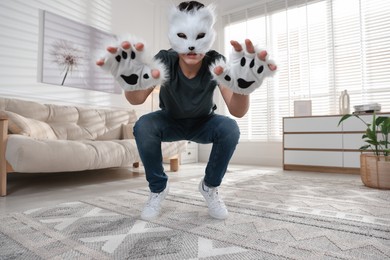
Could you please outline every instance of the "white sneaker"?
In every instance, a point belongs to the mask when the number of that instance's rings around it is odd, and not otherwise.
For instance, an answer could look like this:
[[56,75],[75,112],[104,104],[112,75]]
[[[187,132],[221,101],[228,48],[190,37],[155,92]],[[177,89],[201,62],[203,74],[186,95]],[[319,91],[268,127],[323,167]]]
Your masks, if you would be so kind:
[[218,194],[218,189],[217,187],[213,188],[209,187],[204,184],[203,178],[199,184],[199,190],[201,194],[202,194],[206,201],[208,208],[209,215],[214,218],[223,220],[227,218],[228,216],[228,211],[224,203]]
[[155,193],[151,192],[150,193],[148,200],[141,214],[141,219],[146,220],[146,221],[155,219],[160,213],[162,203],[169,191],[169,190],[168,182],[166,187],[163,191],[159,193]]

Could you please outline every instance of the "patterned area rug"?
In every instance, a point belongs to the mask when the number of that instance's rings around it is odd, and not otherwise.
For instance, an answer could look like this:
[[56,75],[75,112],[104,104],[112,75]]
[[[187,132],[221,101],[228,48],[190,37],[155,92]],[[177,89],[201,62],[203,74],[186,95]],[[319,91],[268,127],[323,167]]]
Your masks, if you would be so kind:
[[364,187],[359,179],[333,177],[329,178],[313,175],[299,177],[278,171],[268,170],[257,170],[243,171],[239,168],[233,168],[227,174],[220,191],[229,209],[229,219],[222,221],[208,217],[206,205],[197,189],[199,179],[191,179],[177,183],[171,183],[170,193],[165,200],[161,217],[151,223],[140,220],[139,215],[148,194],[147,189],[127,191],[86,201],[79,201],[62,204],[47,208],[39,208],[0,217],[0,259],[364,259],[377,260],[390,259],[390,191],[377,190]]

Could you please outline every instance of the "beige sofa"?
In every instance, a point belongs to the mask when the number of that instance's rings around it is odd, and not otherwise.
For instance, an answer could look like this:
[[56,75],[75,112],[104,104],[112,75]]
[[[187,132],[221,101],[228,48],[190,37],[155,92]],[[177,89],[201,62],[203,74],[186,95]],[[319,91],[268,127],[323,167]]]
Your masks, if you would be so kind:
[[[30,173],[37,172],[60,172],[79,171],[117,167],[137,167],[140,160],[135,141],[132,135],[132,129],[137,118],[135,110],[115,110],[101,109],[77,106],[66,106],[51,104],[44,104],[25,100],[0,98],[0,196],[6,196],[7,173],[14,172]],[[171,158],[171,170],[176,171],[178,166],[177,155],[185,150],[185,142],[162,143],[163,158]]]

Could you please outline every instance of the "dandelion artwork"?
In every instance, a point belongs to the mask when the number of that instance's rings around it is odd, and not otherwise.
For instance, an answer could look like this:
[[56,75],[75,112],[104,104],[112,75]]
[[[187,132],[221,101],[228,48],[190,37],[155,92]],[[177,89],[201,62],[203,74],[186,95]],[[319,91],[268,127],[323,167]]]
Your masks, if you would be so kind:
[[116,40],[116,36],[108,32],[103,31],[91,26],[62,16],[45,10],[40,10],[40,15],[39,62],[38,81],[47,84],[56,86],[76,88],[89,91],[98,91],[116,94],[122,94],[122,89],[108,73],[103,73],[95,63],[100,51],[106,42],[111,42]]
[[52,44],[52,48],[49,54],[53,57],[53,62],[57,64],[61,68],[64,75],[62,80],[61,85],[64,85],[68,73],[72,73],[72,71],[76,70],[79,65],[84,57],[82,49],[77,46],[73,43],[69,41],[65,40],[57,40]]

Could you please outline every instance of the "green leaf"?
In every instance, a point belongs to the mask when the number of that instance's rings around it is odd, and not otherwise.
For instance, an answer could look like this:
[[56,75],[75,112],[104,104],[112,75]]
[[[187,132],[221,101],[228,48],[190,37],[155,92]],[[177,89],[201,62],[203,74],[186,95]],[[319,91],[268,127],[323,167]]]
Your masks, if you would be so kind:
[[352,114],[345,114],[340,120],[338,124],[338,126],[344,121],[350,117],[354,115]]
[[[343,115],[339,121],[338,126],[344,121],[352,116],[358,118],[361,122],[365,124],[367,128],[365,132],[362,136],[362,140],[368,144],[361,147],[360,150],[368,150],[368,149],[372,150],[375,154],[379,155],[380,154],[389,155],[390,151],[388,148],[390,144],[389,140],[390,128],[390,117],[378,116],[378,118],[374,112],[372,115],[372,122],[368,123],[361,118],[358,114],[353,113],[349,114]],[[381,140],[378,140],[379,135]]]
[[359,150],[366,150],[372,146],[369,145],[365,145],[361,147],[360,146]]
[[388,117],[386,117],[380,116],[376,118],[375,124],[378,126],[388,119]]
[[390,117],[379,117],[384,119],[381,119],[381,124],[380,122],[381,130],[381,131],[385,136],[390,134]]
[[370,144],[373,145],[379,145],[379,142],[375,140],[365,140],[365,142]]
[[375,131],[370,129],[369,127],[366,131],[366,135],[368,139],[369,138],[371,140],[372,140],[376,141],[377,139],[376,133]]

